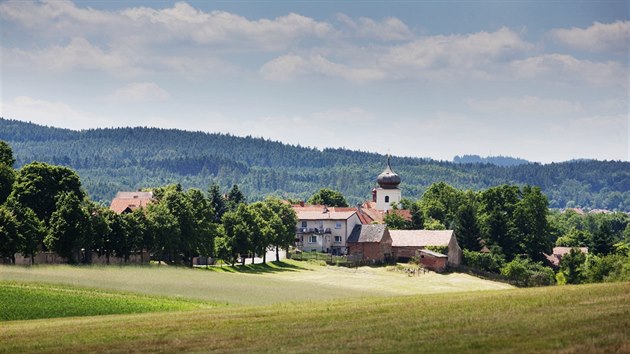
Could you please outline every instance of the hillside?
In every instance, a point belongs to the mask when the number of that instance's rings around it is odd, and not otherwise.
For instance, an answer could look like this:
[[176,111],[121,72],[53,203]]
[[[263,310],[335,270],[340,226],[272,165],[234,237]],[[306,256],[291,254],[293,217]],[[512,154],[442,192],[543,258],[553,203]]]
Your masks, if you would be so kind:
[[[120,190],[129,190],[175,183],[206,190],[211,183],[216,182],[226,189],[236,182],[251,201],[272,194],[280,196],[305,199],[322,186],[340,190],[353,204],[369,198],[376,176],[384,169],[385,157],[379,154],[341,149],[317,149],[288,145],[260,138],[142,127],[130,128],[95,129],[77,131],[42,126],[19,121],[0,118],[0,139],[8,142],[12,147],[19,167],[34,160],[69,166],[78,172],[91,198],[107,202]],[[579,206],[630,211],[630,162],[581,160],[543,165],[533,163],[514,166],[499,166],[488,164],[463,164],[408,157],[393,157],[392,166],[402,177],[403,197],[418,198],[426,188],[434,182],[443,181],[458,188],[480,189],[505,183],[538,185],[549,198],[551,207]]]

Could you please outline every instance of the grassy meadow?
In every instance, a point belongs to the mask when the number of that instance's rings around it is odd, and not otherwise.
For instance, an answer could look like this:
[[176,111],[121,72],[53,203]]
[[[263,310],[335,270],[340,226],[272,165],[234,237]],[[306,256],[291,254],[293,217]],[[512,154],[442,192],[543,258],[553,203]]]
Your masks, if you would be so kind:
[[119,314],[198,309],[213,306],[208,302],[196,302],[189,300],[175,298],[141,295],[143,294],[115,292],[58,285],[32,283],[0,282],[0,298],[2,302],[0,306],[0,321],[79,316],[92,316],[112,314]]
[[509,285],[481,279],[465,274],[443,274],[430,273],[417,277],[409,277],[403,274],[389,271],[382,267],[363,267],[357,268],[329,267],[303,262],[287,260],[279,263],[271,262],[265,266],[261,265],[233,268],[194,269],[163,266],[146,267],[90,266],[83,267],[69,266],[0,267],[0,280],[39,282],[77,286],[164,296],[170,296],[237,305],[261,305],[281,303],[381,296],[393,296],[436,293],[509,289]]
[[[73,267],[68,266],[0,267],[0,296],[3,308],[23,308],[17,311],[36,315],[6,318],[0,324],[0,352],[333,352],[514,352],[555,352],[572,353],[595,352],[630,352],[630,283],[599,284],[522,289],[461,274],[425,274],[413,277],[381,268],[362,267],[357,269],[331,267],[288,261],[274,264],[209,270],[166,267]],[[93,302],[95,309],[111,306],[110,312],[93,312],[84,304]],[[36,309],[24,305],[40,303]]]

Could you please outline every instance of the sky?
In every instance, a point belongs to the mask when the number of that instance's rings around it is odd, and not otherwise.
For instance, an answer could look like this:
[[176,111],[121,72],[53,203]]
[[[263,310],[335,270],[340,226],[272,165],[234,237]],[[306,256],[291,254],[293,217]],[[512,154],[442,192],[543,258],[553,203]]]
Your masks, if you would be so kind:
[[148,126],[259,137],[315,148],[338,147],[396,155],[451,160],[455,155],[512,156],[545,163],[574,159],[629,160],[629,55],[630,29],[628,1],[194,1],[19,1],[0,1],[1,39],[1,117],[52,126],[75,129],[133,126]]

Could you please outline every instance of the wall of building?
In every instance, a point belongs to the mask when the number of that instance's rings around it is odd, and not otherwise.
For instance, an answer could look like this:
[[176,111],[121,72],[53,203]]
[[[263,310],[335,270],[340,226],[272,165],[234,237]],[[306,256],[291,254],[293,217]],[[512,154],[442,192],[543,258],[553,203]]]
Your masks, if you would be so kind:
[[457,242],[457,240],[455,235],[453,232],[453,234],[450,241],[449,240],[448,251],[448,264],[454,266],[460,265],[462,260],[462,255],[463,253]]
[[[301,249],[306,252],[310,252],[314,251],[321,252],[332,252],[334,248],[338,254],[346,254],[347,241],[348,237],[355,225],[360,224],[360,220],[356,214],[354,214],[346,220],[299,220],[296,226],[298,229],[303,228],[302,221],[306,221],[307,228],[317,228],[330,229],[331,233],[297,233],[296,238],[300,240],[302,245]],[[316,242],[310,242],[310,236],[316,236]],[[340,236],[341,242],[335,242],[335,236]],[[336,227],[337,222],[341,222],[341,228]]]
[[[381,243],[371,242],[364,242],[358,243],[348,243],[348,254],[355,256],[360,256],[360,259],[364,261],[377,261],[381,262],[385,260],[385,257]],[[390,248],[391,251],[391,245]]]
[[[391,204],[396,203],[400,203],[402,196],[401,190],[397,188],[395,189],[390,189],[376,188],[376,210],[386,211],[391,209]],[[389,202],[385,202],[385,197],[389,197]]]
[[441,272],[445,270],[447,265],[447,257],[437,257],[427,254],[423,253],[419,253],[419,260],[421,264],[427,268],[437,272]]

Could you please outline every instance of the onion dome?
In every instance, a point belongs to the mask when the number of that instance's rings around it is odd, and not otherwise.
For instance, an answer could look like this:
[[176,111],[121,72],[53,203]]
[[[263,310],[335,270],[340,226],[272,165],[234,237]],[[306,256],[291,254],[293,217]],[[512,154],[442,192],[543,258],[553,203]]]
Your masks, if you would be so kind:
[[380,174],[379,174],[377,178],[377,182],[381,188],[386,189],[396,189],[401,182],[400,176],[394,172],[391,168],[390,161],[390,157],[388,156],[387,166],[385,170]]

